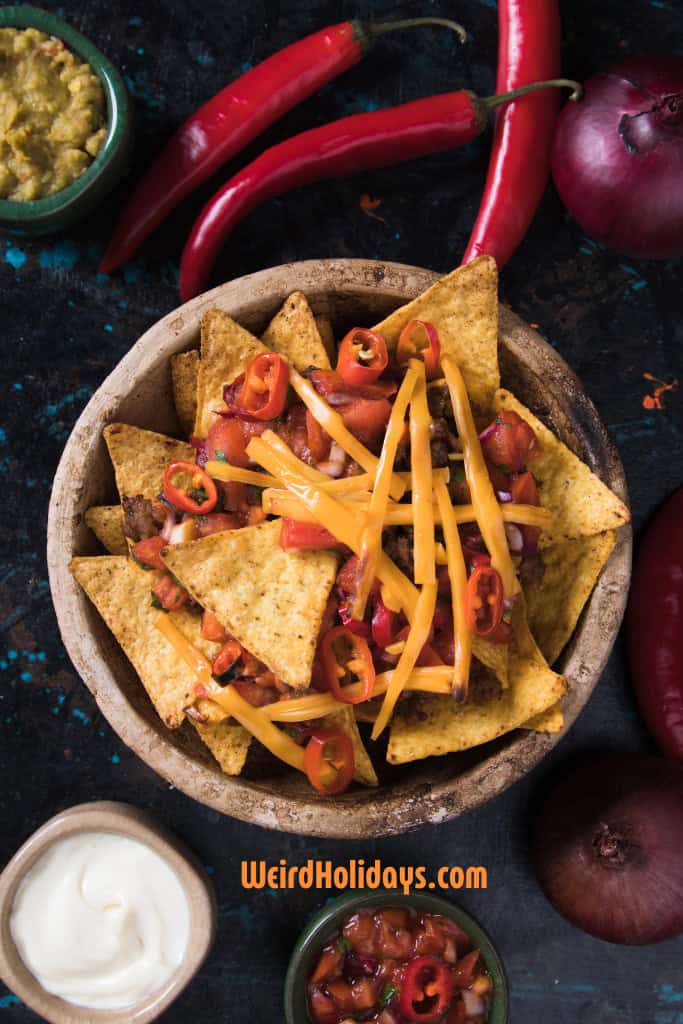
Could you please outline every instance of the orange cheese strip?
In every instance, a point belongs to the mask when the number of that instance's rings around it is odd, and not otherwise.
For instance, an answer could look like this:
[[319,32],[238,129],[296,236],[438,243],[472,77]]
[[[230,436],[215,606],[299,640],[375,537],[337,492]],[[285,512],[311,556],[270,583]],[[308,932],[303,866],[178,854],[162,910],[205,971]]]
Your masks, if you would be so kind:
[[232,686],[219,687],[213,678],[210,663],[198,649],[189,641],[167,615],[161,613],[155,621],[155,626],[172,645],[181,659],[185,661],[196,675],[198,684],[205,688],[205,697],[220,705],[228,716],[232,717],[278,758],[298,770],[304,772],[304,750],[288,736],[280,730],[263,714],[261,709],[253,708]]
[[204,467],[207,474],[214,479],[239,482],[254,486],[265,487],[278,487],[277,479],[267,474],[237,467],[223,461],[209,460]]
[[[316,391],[312,384],[299,374],[294,368],[290,367],[290,383],[308,409],[323,428],[341,447],[345,452],[368,472],[376,474],[378,465],[378,458],[369,451],[346,427],[340,414],[329,405]],[[392,473],[390,492],[392,497],[397,500],[402,496],[406,488],[402,478]]]
[[374,485],[367,512],[367,521],[362,533],[359,561],[359,574],[351,602],[350,613],[353,618],[360,621],[364,618],[367,600],[377,573],[377,566],[382,548],[382,531],[384,526],[394,464],[398,447],[405,429],[404,421],[410,399],[419,377],[419,368],[411,366],[406,372],[395,400],[385,434]]
[[436,581],[435,569],[433,496],[432,491],[432,461],[430,443],[430,431],[431,417],[427,403],[425,369],[424,363],[418,360],[410,359],[410,365],[418,374],[411,401],[410,414],[411,466],[413,482],[414,568],[414,581],[419,584],[432,583]]
[[393,713],[395,705],[415,666],[423,646],[427,641],[433,620],[436,602],[437,583],[425,583],[422,588],[418,598],[414,616],[404,649],[388,686],[380,711],[372,730],[372,739],[376,740],[382,733]]
[[[360,536],[354,516],[346,505],[309,480],[299,470],[300,462],[285,443],[271,431],[265,431],[263,435],[252,438],[247,449],[250,458],[281,479],[289,491],[314,515],[315,519],[355,553],[360,555]],[[386,554],[382,552],[378,564],[377,576],[397,598],[410,623],[414,614],[418,596],[418,590]]]
[[478,525],[491,558],[491,564],[501,575],[505,597],[510,598],[520,590],[510,554],[504,527],[503,515],[490,480],[473,417],[463,377],[455,361],[449,356],[444,355],[440,361],[447,381],[456,425],[464,455],[464,466]]
[[439,509],[447,555],[448,574],[451,587],[451,599],[453,619],[454,651],[453,684],[453,695],[458,700],[464,700],[467,694],[472,652],[472,639],[466,623],[464,602],[467,583],[467,571],[455,514],[446,485],[438,480],[434,489]]

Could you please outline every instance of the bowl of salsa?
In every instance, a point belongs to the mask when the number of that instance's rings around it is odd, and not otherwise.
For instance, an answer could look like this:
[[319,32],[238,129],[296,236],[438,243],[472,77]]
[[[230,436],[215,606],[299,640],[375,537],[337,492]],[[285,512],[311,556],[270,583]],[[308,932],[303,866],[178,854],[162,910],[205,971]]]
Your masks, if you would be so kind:
[[387,890],[348,893],[326,905],[307,925],[294,948],[285,984],[285,1016],[287,1024],[506,1024],[508,1017],[508,989],[503,965],[488,935],[468,913],[444,899],[425,894],[406,895]]

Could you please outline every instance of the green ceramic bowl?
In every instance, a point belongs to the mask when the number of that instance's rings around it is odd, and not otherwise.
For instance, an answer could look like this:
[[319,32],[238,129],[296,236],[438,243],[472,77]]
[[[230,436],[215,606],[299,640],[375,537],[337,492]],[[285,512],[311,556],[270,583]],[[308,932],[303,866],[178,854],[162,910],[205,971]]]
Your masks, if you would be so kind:
[[312,919],[300,935],[291,958],[284,986],[284,1004],[286,1024],[311,1024],[307,1009],[307,980],[312,972],[321,949],[349,914],[362,907],[407,906],[419,911],[439,914],[449,918],[470,935],[475,946],[480,949],[487,970],[493,982],[493,996],[488,1024],[507,1024],[509,999],[507,981],[503,965],[489,936],[473,918],[458,906],[438,897],[420,893],[405,895],[391,890],[379,889],[348,892],[325,905]]
[[13,233],[25,235],[39,235],[61,230],[90,212],[114,186],[120,178],[126,166],[132,142],[131,108],[125,85],[119,73],[101,52],[86,38],[62,20],[48,12],[28,5],[0,7],[0,28],[36,28],[60,39],[83,60],[89,63],[102,82],[106,98],[108,132],[104,143],[95,159],[85,172],[73,183],[54,195],[38,200],[23,202],[0,200],[0,225]]

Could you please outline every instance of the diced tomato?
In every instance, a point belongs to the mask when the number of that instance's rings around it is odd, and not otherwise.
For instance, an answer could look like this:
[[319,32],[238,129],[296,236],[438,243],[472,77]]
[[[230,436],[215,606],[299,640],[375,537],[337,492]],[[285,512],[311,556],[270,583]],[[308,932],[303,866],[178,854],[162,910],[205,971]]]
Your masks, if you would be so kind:
[[453,1004],[449,1011],[444,1024],[467,1024],[468,1018],[466,1008],[462,998],[458,998]]
[[[511,483],[512,501],[516,503],[536,506],[540,504],[536,482],[533,474],[527,471],[514,476]],[[522,530],[526,552],[536,547],[541,533],[541,528],[528,525],[522,525],[518,528]]]
[[202,614],[201,637],[211,641],[223,643],[226,638],[226,630],[212,613],[205,609]]
[[[443,660],[431,644],[428,642],[424,644],[416,662],[416,667],[429,667],[440,666],[444,664]],[[410,626],[406,626],[395,636],[395,641],[406,640],[410,631]]]
[[231,639],[224,643],[221,649],[214,659],[212,666],[212,674],[219,678],[225,674],[242,655],[242,648],[238,641]]
[[367,911],[359,911],[351,916],[345,923],[342,930],[343,937],[350,942],[355,952],[361,956],[375,956],[381,953],[376,944],[374,915]]
[[391,381],[377,381],[372,384],[357,386],[351,386],[344,381],[340,374],[333,370],[314,370],[310,376],[310,380],[317,392],[328,400],[332,399],[331,404],[341,404],[354,398],[378,399],[392,397],[397,391],[397,384]]
[[280,533],[280,545],[283,550],[290,551],[305,549],[315,550],[335,548],[340,546],[339,541],[328,531],[323,527],[317,524],[301,522],[283,517]]
[[445,946],[445,940],[443,931],[438,922],[431,915],[425,915],[422,926],[414,935],[414,954],[417,956],[429,955],[434,956],[441,956]]
[[206,442],[207,461],[216,459],[228,462],[232,465],[245,469],[250,464],[246,451],[246,444],[241,421],[233,417],[217,416],[214,421],[209,431]]
[[187,590],[180,585],[169,573],[165,573],[158,581],[153,589],[153,593],[163,608],[168,611],[176,611],[185,605],[189,598]]
[[512,479],[510,475],[491,462],[487,462],[487,469],[490,481],[495,492],[510,492],[511,488]]
[[453,977],[454,987],[458,989],[468,988],[472,981],[479,967],[480,953],[479,949],[474,949],[459,960],[453,971]]
[[245,525],[257,525],[265,521],[266,517],[265,513],[260,505],[248,505],[245,510],[244,519],[245,517]]
[[385,648],[391,644],[395,634],[397,614],[386,607],[379,592],[374,599],[372,619],[372,638],[374,643],[381,648]]
[[338,407],[338,411],[341,415],[347,429],[362,443],[371,448],[383,435],[390,417],[392,408],[387,399],[372,400],[358,397],[347,404]]
[[374,1007],[378,1000],[379,994],[377,982],[367,977],[362,977],[353,981],[351,987],[351,992],[353,1003],[353,1008],[355,1012],[361,1012],[366,1011]]
[[539,446],[533,429],[513,410],[500,410],[495,419],[480,435],[482,448],[487,459],[505,473],[515,473],[523,469],[528,459],[538,452]]
[[265,706],[277,702],[280,698],[280,694],[276,688],[262,686],[251,680],[239,678],[234,680],[231,684],[240,695],[250,704],[255,707]]
[[247,489],[244,483],[237,481],[216,481],[219,487],[222,495],[223,509],[227,511],[240,512],[247,503]]
[[310,1015],[314,1024],[337,1024],[339,1017],[336,1005],[332,998],[317,987],[313,987],[309,989],[309,1009]]
[[198,535],[200,538],[224,531],[237,529],[242,525],[239,518],[236,514],[220,512],[222,513],[212,513],[197,517],[197,523]]
[[157,569],[164,570],[166,568],[160,556],[160,551],[168,545],[162,536],[154,536],[138,541],[133,547],[132,551],[136,560],[146,566]]
[[326,985],[326,989],[333,1000],[338,1011],[349,1012],[353,1011],[354,1007],[354,1001],[350,983],[342,978],[338,978],[331,981]]

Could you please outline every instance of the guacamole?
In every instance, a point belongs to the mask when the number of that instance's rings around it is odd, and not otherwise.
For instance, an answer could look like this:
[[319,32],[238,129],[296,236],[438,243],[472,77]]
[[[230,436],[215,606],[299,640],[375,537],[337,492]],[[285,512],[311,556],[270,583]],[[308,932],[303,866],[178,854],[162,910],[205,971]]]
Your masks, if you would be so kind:
[[36,200],[58,192],[79,178],[96,156],[106,137],[105,99],[102,84],[89,65],[80,61],[60,40],[35,29],[2,28],[0,32],[0,198],[16,201]]

